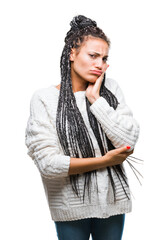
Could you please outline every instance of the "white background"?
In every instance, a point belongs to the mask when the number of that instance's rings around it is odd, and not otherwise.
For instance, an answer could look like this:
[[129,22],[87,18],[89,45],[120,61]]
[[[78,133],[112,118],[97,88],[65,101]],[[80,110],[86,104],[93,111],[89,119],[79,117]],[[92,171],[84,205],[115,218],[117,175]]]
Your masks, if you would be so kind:
[[132,110],[141,127],[140,137],[133,155],[145,160],[144,165],[141,170],[144,176],[142,188],[130,172],[130,179],[134,196],[133,203],[133,211],[126,215],[126,219],[123,240],[129,240],[164,239],[164,222],[163,218],[165,207],[164,182],[165,169],[164,146],[165,123],[164,110],[164,89],[165,73],[164,69],[165,57],[165,41],[164,26],[165,18],[163,1],[159,0],[155,1],[139,0],[89,1],[56,1],[30,0],[26,1],[20,0],[11,1],[7,0],[0,2],[0,99],[1,122],[0,127],[1,165],[0,181],[1,201],[0,205],[1,233],[3,240],[10,239],[27,240],[31,239],[50,240],[57,239],[54,223],[51,219],[44,191],[39,173],[35,165],[27,154],[27,149],[25,145],[25,129],[29,114],[30,100],[34,91],[40,88],[60,84],[60,78],[59,63],[66,33],[70,28],[69,23],[75,15],[82,14],[95,20],[111,40],[111,45],[109,61],[110,66],[107,72],[107,76],[116,79],[123,91],[127,103]]

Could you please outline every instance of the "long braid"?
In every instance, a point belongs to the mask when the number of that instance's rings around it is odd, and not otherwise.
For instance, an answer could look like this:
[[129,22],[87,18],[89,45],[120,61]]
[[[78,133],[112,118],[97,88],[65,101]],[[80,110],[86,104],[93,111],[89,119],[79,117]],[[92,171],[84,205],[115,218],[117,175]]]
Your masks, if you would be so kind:
[[[115,148],[111,142],[107,137],[103,131],[100,125],[100,123],[98,123],[96,119],[89,109],[90,105],[91,105],[88,100],[87,109],[88,115],[91,127],[97,140],[102,156],[103,155],[108,151],[114,149],[116,149]],[[112,176],[111,169],[112,168],[115,172],[121,183],[121,185],[124,191],[128,198],[129,199],[130,199],[125,190],[121,180],[118,176],[120,175],[123,179],[127,186],[128,186],[127,179],[122,169],[122,165],[115,165],[117,166],[107,167],[107,170],[110,178],[113,190],[114,195],[114,199],[116,200],[115,189],[115,184]],[[116,97],[106,88],[104,84],[105,82],[105,75],[100,90],[100,96],[104,97],[110,105],[111,106],[115,109],[116,109],[119,103],[118,102]],[[102,135],[102,139],[104,139],[104,146],[100,135],[100,134]],[[100,133],[99,134],[99,130],[100,128]],[[98,127],[99,125],[100,127],[99,129]],[[106,142],[105,140],[106,138]]]
[[[71,48],[75,47],[78,49],[83,41],[85,36],[92,36],[103,39],[110,45],[110,42],[102,31],[102,30],[97,27],[95,22],[85,17],[80,15],[80,16],[75,17],[71,23],[71,27],[70,32],[69,30],[65,39],[65,45],[61,57],[60,67],[61,69],[61,83],[60,92],[57,110],[56,123],[56,127],[59,140],[65,155],[72,157],[79,158],[79,157],[83,158],[96,157],[94,147],[87,128],[85,124],[82,116],[77,106],[75,97],[72,90],[71,71],[70,56]],[[90,110],[90,103],[86,96],[86,107],[90,124],[98,143],[100,151],[103,156],[106,152],[115,148],[105,134],[102,129],[100,124]],[[128,186],[124,172],[122,170],[122,165],[118,165],[113,167],[107,167],[107,169],[112,186],[114,195],[114,201],[116,201],[116,194],[115,196],[116,189],[111,170],[114,169],[121,183],[123,189],[129,200],[129,197],[125,190],[120,178],[121,177]],[[116,98],[104,85],[105,79],[105,75],[100,91],[100,96],[103,96],[111,106],[115,109],[117,108],[118,102]],[[83,197],[83,201],[84,203],[86,186],[87,184],[88,190],[88,196],[91,201],[90,189],[91,179],[91,174],[96,175],[96,170],[88,172],[82,174],[85,176],[85,179]],[[70,180],[73,190],[79,198],[80,196],[81,198],[78,182],[80,174],[76,174],[74,175],[70,175]],[[98,192],[98,185],[97,190]]]

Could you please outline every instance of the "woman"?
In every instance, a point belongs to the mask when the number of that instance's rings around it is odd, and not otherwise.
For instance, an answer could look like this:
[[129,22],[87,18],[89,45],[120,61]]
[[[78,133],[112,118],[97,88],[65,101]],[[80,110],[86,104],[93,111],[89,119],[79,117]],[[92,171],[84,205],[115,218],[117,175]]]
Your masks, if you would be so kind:
[[91,233],[93,240],[104,240],[109,239],[118,240],[122,238],[125,216],[125,214],[131,211],[131,199],[130,190],[123,162],[128,156],[132,154],[139,135],[139,126],[133,117],[132,112],[126,104],[121,90],[116,81],[105,78],[105,72],[108,66],[107,61],[110,44],[109,40],[100,28],[98,28],[96,22],[79,14],[70,22],[71,28],[66,35],[65,44],[61,58],[61,83],[57,86],[53,85],[47,88],[36,90],[32,97],[30,107],[30,115],[26,130],[26,139],[25,143],[28,148],[28,154],[34,161],[40,171],[48,202],[52,219],[55,222],[58,238],[62,240],[88,240]]

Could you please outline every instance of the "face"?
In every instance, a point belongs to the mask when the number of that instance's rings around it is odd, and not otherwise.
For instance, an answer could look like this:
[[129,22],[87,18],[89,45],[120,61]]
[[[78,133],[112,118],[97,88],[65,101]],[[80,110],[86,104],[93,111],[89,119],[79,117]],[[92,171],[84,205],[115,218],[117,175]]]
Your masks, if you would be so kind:
[[72,49],[70,57],[71,65],[71,77],[76,79],[76,81],[87,82],[95,83],[97,79],[105,69],[107,66],[107,61],[109,49],[107,42],[102,39],[98,38],[91,37],[89,38],[83,42],[78,52],[77,53],[76,49]]

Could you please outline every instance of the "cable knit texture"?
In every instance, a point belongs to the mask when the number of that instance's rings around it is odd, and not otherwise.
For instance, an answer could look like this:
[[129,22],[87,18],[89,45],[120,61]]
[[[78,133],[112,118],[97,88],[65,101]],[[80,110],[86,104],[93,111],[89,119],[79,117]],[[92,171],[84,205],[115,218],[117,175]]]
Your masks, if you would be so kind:
[[[112,173],[116,186],[116,202],[114,202],[113,192],[106,167],[97,170],[97,174],[98,194],[95,176],[91,175],[92,179],[91,192],[91,203],[86,196],[84,204],[82,198],[78,198],[73,191],[70,183],[68,174],[70,163],[70,156],[64,155],[56,131],[56,114],[59,95],[59,91],[53,84],[47,88],[38,89],[33,94],[30,103],[30,114],[25,132],[25,143],[28,149],[27,153],[33,160],[40,172],[51,215],[52,220],[57,221],[68,221],[94,217],[101,218],[107,218],[110,216],[130,212],[132,208],[132,201],[129,188],[126,185],[122,179],[122,181],[131,200],[128,200],[114,171]],[[91,112],[93,113],[101,125],[104,132],[116,148],[128,145],[132,148],[130,150],[134,148],[139,135],[139,125],[133,117],[132,112],[126,104],[124,98],[122,91],[115,80],[108,78],[105,81],[105,85],[117,98],[120,103],[115,111],[101,95],[90,107]],[[85,91],[79,91],[74,93],[77,105],[83,117],[85,123],[87,127],[94,146],[97,157],[101,156],[100,150],[93,132],[90,126],[86,110]],[[83,196],[84,178],[83,174],[80,174],[79,185],[81,196]],[[125,167],[123,163],[124,170],[125,172]]]

